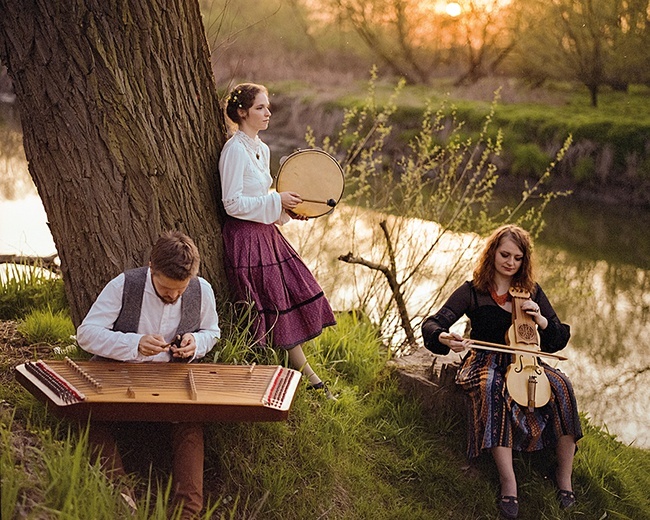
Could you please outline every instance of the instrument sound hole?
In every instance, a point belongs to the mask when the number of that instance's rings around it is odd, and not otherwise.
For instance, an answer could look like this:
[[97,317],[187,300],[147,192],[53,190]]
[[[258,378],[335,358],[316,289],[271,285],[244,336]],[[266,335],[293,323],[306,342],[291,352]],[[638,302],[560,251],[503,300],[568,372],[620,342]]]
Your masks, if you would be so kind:
[[520,337],[525,340],[534,340],[535,338],[535,329],[531,326],[528,324],[520,324],[518,328],[518,332]]

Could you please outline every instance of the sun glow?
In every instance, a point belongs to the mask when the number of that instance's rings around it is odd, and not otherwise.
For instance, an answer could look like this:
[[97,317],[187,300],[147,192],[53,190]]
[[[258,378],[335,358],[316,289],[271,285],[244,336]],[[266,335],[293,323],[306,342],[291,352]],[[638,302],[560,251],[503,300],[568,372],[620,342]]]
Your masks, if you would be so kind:
[[460,4],[456,2],[450,2],[446,4],[445,10],[446,14],[447,14],[452,17],[456,17],[460,15],[462,12],[462,8]]

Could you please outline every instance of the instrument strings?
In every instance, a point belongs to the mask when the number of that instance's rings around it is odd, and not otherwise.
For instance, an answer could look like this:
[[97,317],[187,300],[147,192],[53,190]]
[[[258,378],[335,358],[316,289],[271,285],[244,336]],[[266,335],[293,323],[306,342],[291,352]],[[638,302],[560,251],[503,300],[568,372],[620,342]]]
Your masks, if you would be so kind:
[[207,363],[131,363],[88,361],[70,362],[56,361],[25,363],[15,368],[16,378],[28,391],[47,403],[53,403],[55,412],[63,416],[86,419],[92,415],[96,420],[175,421],[195,420],[197,416],[207,421],[272,421],[285,420],[302,377],[299,371],[277,365],[231,365]]
[[271,383],[277,367],[257,366],[252,368],[240,366],[198,364],[194,365],[168,365],[156,364],[153,369],[150,363],[131,364],[115,367],[115,363],[109,368],[104,367],[101,362],[87,362],[73,371],[65,364],[50,362],[61,377],[92,393],[96,390],[88,382],[92,380],[101,383],[101,395],[121,393],[127,388],[151,394],[190,391],[192,384],[189,374],[191,370],[195,390],[198,395],[204,392],[241,398],[252,397],[260,398]]

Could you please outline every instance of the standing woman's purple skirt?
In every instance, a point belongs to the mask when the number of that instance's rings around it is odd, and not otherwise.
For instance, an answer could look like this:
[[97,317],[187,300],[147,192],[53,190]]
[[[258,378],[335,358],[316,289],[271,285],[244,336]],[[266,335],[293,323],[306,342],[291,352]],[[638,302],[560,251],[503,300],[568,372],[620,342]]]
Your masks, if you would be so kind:
[[321,334],[324,327],[335,325],[335,317],[322,289],[300,257],[274,224],[264,224],[227,217],[223,230],[226,273],[234,288],[238,299],[253,303],[256,312],[254,338],[260,345],[270,345],[284,349],[290,349]]

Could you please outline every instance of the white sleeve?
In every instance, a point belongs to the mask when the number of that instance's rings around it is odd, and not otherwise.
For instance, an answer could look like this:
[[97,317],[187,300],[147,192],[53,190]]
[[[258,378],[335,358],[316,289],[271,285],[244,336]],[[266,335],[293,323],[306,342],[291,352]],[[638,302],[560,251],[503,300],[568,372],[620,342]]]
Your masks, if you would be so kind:
[[242,147],[229,145],[227,142],[222,151],[219,164],[222,192],[222,199],[226,213],[233,217],[268,224],[274,223],[281,218],[282,208],[280,194],[274,191],[255,195],[246,195],[244,188],[244,174],[249,165],[250,160],[246,152]]
[[196,351],[194,357],[196,359],[204,357],[214,346],[216,342],[220,337],[220,328],[219,328],[214,291],[210,285],[206,280],[199,278],[201,285],[201,318],[199,330],[193,333],[196,345]]
[[134,361],[138,356],[138,347],[142,334],[113,331],[112,328],[119,314],[122,304],[122,297],[125,277],[123,273],[108,283],[99,295],[81,324],[78,328],[76,336],[79,346],[89,353],[120,361]]
[[278,225],[283,225],[292,220],[292,219],[287,212],[283,210],[281,213],[280,218],[274,223]]

